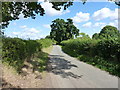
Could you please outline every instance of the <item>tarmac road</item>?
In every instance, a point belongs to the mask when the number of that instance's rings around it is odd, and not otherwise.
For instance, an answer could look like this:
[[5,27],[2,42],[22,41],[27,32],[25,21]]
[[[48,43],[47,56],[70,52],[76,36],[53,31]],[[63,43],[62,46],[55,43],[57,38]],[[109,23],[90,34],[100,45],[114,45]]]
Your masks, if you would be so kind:
[[115,76],[110,75],[109,73],[101,70],[95,67],[80,61],[75,58],[72,57],[66,54],[62,51],[60,46],[56,45],[54,45],[53,48],[52,52],[51,52],[49,57],[50,57],[49,63],[50,61],[49,67],[51,68],[49,74],[50,80],[47,81],[51,81],[49,86],[46,87],[51,88],[118,88],[118,78]]

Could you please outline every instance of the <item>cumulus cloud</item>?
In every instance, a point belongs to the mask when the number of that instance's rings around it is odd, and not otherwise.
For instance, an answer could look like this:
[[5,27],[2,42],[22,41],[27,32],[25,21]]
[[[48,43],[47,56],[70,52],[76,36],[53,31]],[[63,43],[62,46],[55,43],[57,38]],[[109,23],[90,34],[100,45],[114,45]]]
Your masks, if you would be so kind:
[[43,27],[50,29],[50,25],[48,24],[43,24]]
[[87,23],[82,25],[82,26],[87,28],[92,26],[92,23],[91,22],[87,22]]
[[53,6],[52,3],[46,2],[42,2],[41,5],[45,10],[45,12],[47,15],[52,16],[62,15],[70,12],[70,10],[68,10],[68,9],[64,11],[62,8],[60,11],[53,8],[51,7]]
[[106,27],[107,23],[101,22],[95,22],[97,23],[93,24],[93,28],[96,27],[100,27],[102,29],[105,25]]
[[91,22],[87,22],[87,23],[82,25],[82,27],[89,28],[100,28],[101,29],[107,25],[109,25],[113,26],[118,27],[118,20],[114,20],[114,21],[108,23],[102,22],[97,22],[93,24]]
[[18,17],[20,18],[18,19],[24,19],[24,15],[22,14],[21,13]]
[[74,26],[78,28],[78,24],[74,23],[73,24]]
[[116,20],[112,22],[109,22],[108,26],[109,25],[113,26],[118,27],[118,20]]
[[114,20],[114,21],[107,23],[101,22],[97,22],[92,26],[97,27],[98,27],[102,28],[107,25],[112,25],[110,26],[118,27],[118,20]]
[[97,22],[92,26],[97,27],[102,26],[106,24],[102,22]]
[[20,32],[13,32],[14,35],[19,35]]
[[27,28],[27,26],[25,25],[22,26],[19,27],[23,29]]
[[17,25],[16,21],[15,23],[14,21],[13,25]]
[[73,22],[78,23],[82,22],[87,21],[90,19],[90,15],[91,14],[87,13],[80,12],[76,14],[77,15],[72,18],[73,20]]
[[39,33],[40,31],[34,28],[30,28],[28,31],[32,33]]
[[110,18],[112,20],[117,20],[118,18],[118,9],[116,8],[115,10],[111,10],[108,8],[103,8],[99,10],[95,12],[94,11],[93,18],[96,20],[101,20],[106,18]]
[[20,26],[20,28],[24,29],[18,32],[13,32],[8,36],[13,37],[15,37],[16,36],[20,38],[26,39],[30,38],[31,39],[39,39],[44,37],[40,35],[41,33],[40,34],[41,31],[35,28],[30,28],[25,25],[24,26]]
[[20,19],[28,19],[30,17],[24,18],[24,15],[22,13],[17,17]]

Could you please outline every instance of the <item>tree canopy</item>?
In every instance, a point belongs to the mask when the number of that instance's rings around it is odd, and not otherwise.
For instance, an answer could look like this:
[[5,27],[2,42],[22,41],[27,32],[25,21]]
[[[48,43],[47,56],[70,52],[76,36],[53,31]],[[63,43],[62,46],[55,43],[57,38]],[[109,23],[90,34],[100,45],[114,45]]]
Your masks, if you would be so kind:
[[120,33],[117,28],[113,26],[108,25],[104,27],[103,28],[100,32],[100,33],[97,34],[96,32],[92,37],[94,39],[100,39],[104,38],[109,39],[111,38],[116,39],[117,38],[118,40],[118,38],[120,34]]
[[52,38],[58,42],[60,44],[61,41],[70,39],[78,36],[79,34],[79,29],[76,28],[73,24],[73,23],[72,19],[67,19],[67,22],[66,22],[62,19],[58,19],[60,18],[57,19],[53,21],[52,22],[50,36]]
[[[40,14],[38,15],[43,16],[45,14],[45,10],[42,8],[41,4],[36,1],[37,2],[18,2],[12,1],[14,2],[2,2],[2,26],[3,30],[5,28],[9,25],[10,21],[19,19],[19,15],[21,14],[25,17],[24,18],[32,17],[30,18],[35,19],[37,14]],[[65,1],[67,2],[50,2],[53,4],[53,8],[57,9],[55,10],[59,10],[62,8],[60,7],[58,6],[63,6],[64,8],[64,10],[70,6],[71,6],[73,2],[72,2],[68,0]]]
[[77,38],[85,39],[86,38],[90,38],[89,35],[88,35],[85,33],[81,32],[80,34],[79,32],[79,37]]

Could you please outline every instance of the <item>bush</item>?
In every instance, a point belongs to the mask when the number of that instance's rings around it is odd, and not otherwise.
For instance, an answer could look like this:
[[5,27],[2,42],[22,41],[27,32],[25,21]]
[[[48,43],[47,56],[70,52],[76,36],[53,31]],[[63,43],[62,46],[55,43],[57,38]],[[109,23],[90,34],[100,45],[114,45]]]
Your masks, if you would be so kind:
[[77,58],[81,61],[83,61],[87,63],[97,67],[103,70],[107,71],[111,74],[116,75],[120,77],[120,64],[117,62],[105,60],[104,58],[98,56],[92,57],[87,56],[83,55],[81,55]]
[[86,38],[82,39],[78,38],[79,39],[73,39],[65,41],[62,42],[62,48],[64,52],[72,56],[77,57],[82,61],[87,62],[85,63],[91,64],[109,72],[110,73],[115,75],[120,76],[120,48],[120,43],[118,39],[103,39],[99,40],[91,39],[84,39]]
[[[24,61],[26,60],[30,60],[30,59],[35,57],[33,56],[37,54],[36,53],[41,55],[41,56],[40,58],[45,56],[42,56],[42,54],[39,53],[43,52],[40,50],[44,47],[47,47],[51,45],[52,45],[52,40],[48,39],[34,40],[24,40],[17,38],[10,38],[4,37],[2,41],[3,42],[2,53],[3,63],[7,63],[8,65],[12,66],[18,71],[20,71],[23,65],[24,65]],[[45,67],[45,64],[43,63],[46,63],[45,58],[44,61],[40,62],[41,65],[44,66],[43,68],[42,66],[41,69],[43,69]]]
[[26,44],[26,55],[28,56],[26,56],[28,60],[33,56],[34,56],[35,53],[41,51],[42,45],[43,44],[39,43],[35,40],[24,40]]
[[3,39],[2,43],[3,41],[2,54],[3,62],[6,62],[10,65],[14,67],[16,68],[14,69],[18,69],[17,70],[21,68],[24,62],[24,60],[26,57],[26,44],[22,39],[14,38],[3,38]]
[[51,46],[53,42],[52,41],[51,39],[39,39],[41,40],[37,40],[37,42],[41,43],[43,49],[44,48]]
[[96,48],[95,51],[96,49],[96,54],[99,56],[109,60],[115,60],[120,62],[120,44],[118,40],[108,39],[104,39],[106,40],[102,40],[96,44]]
[[89,55],[91,55],[91,51],[89,50],[91,50],[91,46],[95,44],[91,44],[93,43],[91,39],[81,39],[77,38],[79,39],[72,39],[67,41],[63,41],[62,43],[63,47],[63,51],[64,51],[72,56],[78,56],[82,54]]

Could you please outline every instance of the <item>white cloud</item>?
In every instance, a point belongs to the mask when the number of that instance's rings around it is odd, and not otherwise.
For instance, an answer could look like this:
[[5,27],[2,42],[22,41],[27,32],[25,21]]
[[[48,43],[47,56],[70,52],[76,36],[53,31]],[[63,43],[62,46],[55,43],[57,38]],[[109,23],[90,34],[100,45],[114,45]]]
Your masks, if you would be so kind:
[[19,27],[23,29],[27,28],[27,26],[25,25],[22,26]]
[[113,26],[118,27],[118,20],[116,20],[114,21],[109,23],[108,25],[109,25]]
[[88,28],[86,27],[91,27],[92,23],[91,22],[87,22],[87,23],[82,25],[82,26]]
[[19,35],[20,32],[13,32],[14,35]]
[[14,21],[13,25],[17,25],[16,21],[15,23]]
[[50,29],[50,25],[48,24],[43,24],[43,27]]
[[28,31],[28,32],[35,33],[39,33],[40,31],[34,28],[30,28]]
[[87,23],[82,25],[82,27],[89,28],[100,28],[101,29],[107,25],[109,25],[113,26],[118,27],[118,20],[114,20],[114,21],[108,23],[102,22],[97,22],[93,24],[91,22],[87,22]]
[[118,18],[118,8],[117,8],[113,11],[111,11],[111,16],[109,17],[113,20],[117,20]]
[[42,37],[40,32],[42,31],[35,28],[30,28],[25,25],[23,26],[19,27],[24,29],[19,32],[13,32],[8,36],[12,37],[16,37],[16,36],[20,38],[26,39],[30,38],[31,39],[37,39],[44,38]]
[[101,26],[106,24],[102,22],[97,22],[92,26],[97,27]]
[[42,2],[41,5],[45,10],[45,13],[50,16],[53,16],[62,15],[70,12],[70,10],[68,10],[68,9],[64,11],[63,9],[63,7],[60,11],[53,8],[51,7],[53,6],[52,3],[46,2]]
[[21,14],[17,17],[20,19],[24,19],[24,20],[29,18],[30,17],[24,18],[24,16],[21,11]]
[[87,13],[80,12],[76,14],[77,15],[72,18],[73,20],[73,22],[78,23],[82,22],[87,21],[90,19],[90,15],[91,14]]
[[101,22],[97,22],[93,25],[93,29],[95,27],[100,27],[102,29],[105,25],[106,27],[107,23]]
[[72,24],[78,28],[78,24],[74,23]]
[[99,10],[95,12],[94,11],[93,18],[96,20],[101,20],[107,18],[111,18],[109,19],[114,20],[118,19],[118,9],[116,8],[115,10],[111,10],[108,8],[103,8]]
[[22,15],[21,13],[18,17],[20,18],[18,19],[23,19],[24,17],[23,13]]

